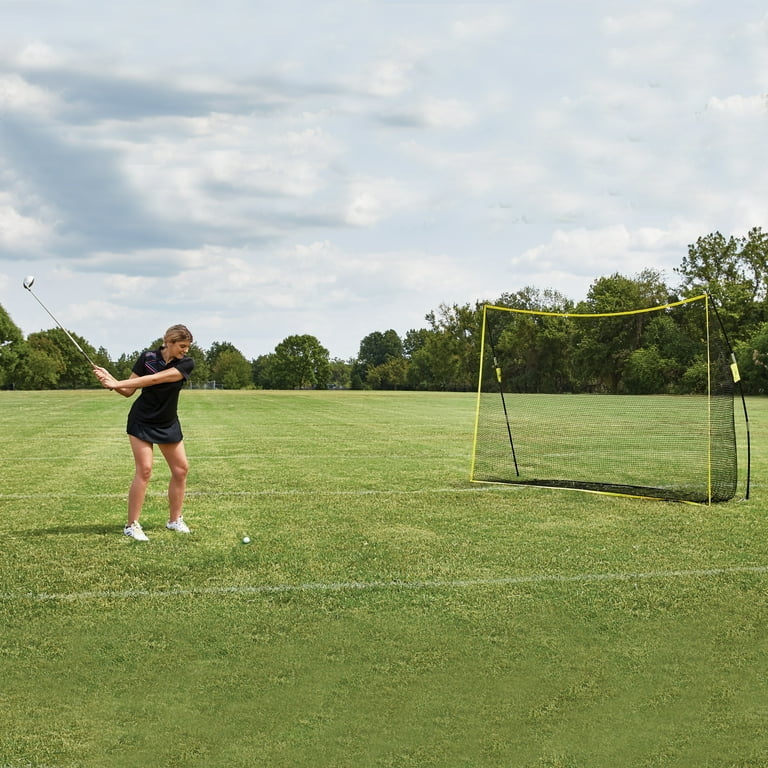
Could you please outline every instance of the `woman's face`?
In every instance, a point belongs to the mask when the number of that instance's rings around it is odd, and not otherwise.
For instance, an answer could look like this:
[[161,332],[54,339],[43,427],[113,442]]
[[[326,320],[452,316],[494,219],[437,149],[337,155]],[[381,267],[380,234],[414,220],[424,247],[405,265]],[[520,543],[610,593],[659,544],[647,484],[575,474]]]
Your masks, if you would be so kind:
[[166,348],[168,355],[172,358],[180,359],[188,354],[191,344],[190,340],[181,340],[179,341],[166,342]]

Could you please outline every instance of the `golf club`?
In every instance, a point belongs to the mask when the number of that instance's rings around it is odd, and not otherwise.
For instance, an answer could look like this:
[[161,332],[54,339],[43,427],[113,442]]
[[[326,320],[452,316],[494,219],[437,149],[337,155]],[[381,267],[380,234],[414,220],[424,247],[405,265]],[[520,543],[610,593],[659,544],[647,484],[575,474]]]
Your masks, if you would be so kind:
[[35,299],[73,343],[78,350],[88,361],[92,366],[96,367],[96,365],[69,332],[64,327],[32,290],[32,286],[35,280],[34,276],[26,276],[23,282],[24,287]]

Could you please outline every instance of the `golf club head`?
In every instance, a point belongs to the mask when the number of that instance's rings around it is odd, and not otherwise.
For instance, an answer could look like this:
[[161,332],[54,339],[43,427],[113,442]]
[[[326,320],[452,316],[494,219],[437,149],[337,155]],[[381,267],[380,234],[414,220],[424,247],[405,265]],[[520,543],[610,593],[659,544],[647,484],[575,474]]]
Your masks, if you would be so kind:
[[34,276],[30,275],[26,277],[25,276],[23,283],[24,288],[28,290],[30,290],[35,280]]

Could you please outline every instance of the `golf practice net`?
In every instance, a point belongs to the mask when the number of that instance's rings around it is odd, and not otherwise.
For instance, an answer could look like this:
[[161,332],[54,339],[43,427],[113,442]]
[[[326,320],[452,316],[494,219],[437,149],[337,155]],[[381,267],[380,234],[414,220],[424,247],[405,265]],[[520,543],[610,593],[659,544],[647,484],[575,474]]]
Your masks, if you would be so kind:
[[600,314],[564,314],[485,305],[483,313],[480,365],[471,471],[471,481],[567,488],[611,494],[700,503],[721,502],[735,497],[738,474],[734,397],[739,372],[710,296],[704,295],[661,306],[634,311]]

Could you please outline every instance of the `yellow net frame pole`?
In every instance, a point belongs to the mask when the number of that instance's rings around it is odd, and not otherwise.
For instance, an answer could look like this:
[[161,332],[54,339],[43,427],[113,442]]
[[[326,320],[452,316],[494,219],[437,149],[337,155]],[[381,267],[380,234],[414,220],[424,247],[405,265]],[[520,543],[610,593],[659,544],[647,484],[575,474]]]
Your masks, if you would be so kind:
[[712,378],[711,355],[710,325],[709,312],[709,295],[705,293],[705,313],[707,360],[707,407],[708,429],[707,466],[708,505],[712,505],[712,442],[713,438],[712,429]]
[[470,481],[474,481],[474,475],[476,456],[476,450],[479,426],[480,409],[483,375],[483,365],[485,357],[485,339],[487,316],[487,305],[483,306],[483,317],[481,335],[480,358],[475,418],[472,452],[472,458],[470,472]]

